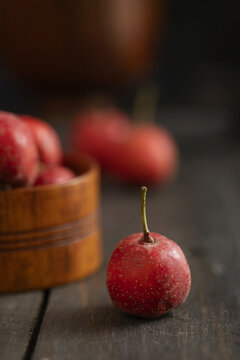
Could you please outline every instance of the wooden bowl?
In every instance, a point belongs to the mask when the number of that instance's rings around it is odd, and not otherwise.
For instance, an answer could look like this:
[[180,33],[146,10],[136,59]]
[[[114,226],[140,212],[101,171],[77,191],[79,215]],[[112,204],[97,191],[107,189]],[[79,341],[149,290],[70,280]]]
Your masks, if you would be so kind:
[[77,173],[77,177],[63,184],[24,188],[0,192],[0,292],[7,292],[34,289],[47,288],[80,279],[93,272],[100,266],[102,257],[99,224],[99,173],[97,165],[92,161],[86,158],[75,158],[69,155],[64,162]]

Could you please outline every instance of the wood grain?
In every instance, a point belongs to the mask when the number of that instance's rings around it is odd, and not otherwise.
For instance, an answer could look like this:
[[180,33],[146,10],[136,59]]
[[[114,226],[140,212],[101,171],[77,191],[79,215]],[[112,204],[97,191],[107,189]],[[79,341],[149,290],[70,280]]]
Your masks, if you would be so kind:
[[44,296],[42,292],[35,292],[33,293],[3,296],[0,297],[0,360],[18,360],[22,359],[26,356],[31,338],[37,325],[43,301]]
[[[239,260],[240,250],[239,233],[240,229],[239,216],[240,191],[239,184],[240,175],[238,158],[226,157],[195,156],[184,160],[177,183],[162,192],[156,189],[148,192],[148,203],[147,208],[150,229],[163,233],[179,243],[189,260],[192,273],[192,289],[188,300],[183,306],[154,321],[138,319],[118,312],[111,304],[105,286],[105,268],[99,274],[79,283],[56,289],[52,291],[34,354],[33,359],[97,359],[184,359],[239,359],[240,347],[239,337],[240,331],[240,288],[239,283],[240,271]],[[127,234],[140,231],[140,198],[138,189],[116,188],[108,184],[104,189],[103,196],[105,263],[117,242]]]
[[99,218],[99,174],[97,164],[85,158],[68,157],[65,159],[68,166],[74,169],[78,176],[63,184],[18,189],[1,192],[0,201],[0,292],[16,291],[40,288],[47,288],[78,279],[90,274],[100,266],[101,260],[101,240]]

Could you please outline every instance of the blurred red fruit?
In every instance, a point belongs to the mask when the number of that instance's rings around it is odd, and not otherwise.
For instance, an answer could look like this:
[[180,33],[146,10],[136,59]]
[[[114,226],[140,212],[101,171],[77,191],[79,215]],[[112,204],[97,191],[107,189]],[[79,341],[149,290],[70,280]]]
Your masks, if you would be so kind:
[[38,156],[37,147],[30,131],[26,124],[21,121],[19,117],[11,113],[4,112],[0,112],[0,183],[15,186],[23,186],[32,184],[35,178],[37,172]]
[[133,127],[131,135],[127,138],[125,142],[118,146],[117,154],[115,158],[115,165],[112,169],[112,173],[121,180],[126,182],[139,184],[144,183],[149,184],[164,183],[170,180],[175,173],[178,165],[178,158],[179,156],[177,146],[170,134],[164,129],[156,125],[137,125]]
[[115,160],[115,153],[116,149],[126,138],[130,132],[130,125],[128,117],[123,113],[118,110],[112,108],[105,110],[87,110],[79,114],[76,119],[70,135],[71,146],[74,150],[75,153],[85,153],[95,158],[100,164],[103,169],[107,170],[111,169]]
[[60,141],[58,136],[54,128],[44,121],[31,116],[25,115],[19,115],[20,118],[27,124],[30,129],[35,140],[38,148],[40,160],[43,163],[47,165],[57,165],[61,164],[62,160],[62,149]]
[[56,166],[52,167],[47,167],[41,171],[37,178],[35,182],[35,185],[41,185],[58,184],[66,182],[66,181],[75,177],[75,175],[72,170],[69,169],[65,167],[59,166]]

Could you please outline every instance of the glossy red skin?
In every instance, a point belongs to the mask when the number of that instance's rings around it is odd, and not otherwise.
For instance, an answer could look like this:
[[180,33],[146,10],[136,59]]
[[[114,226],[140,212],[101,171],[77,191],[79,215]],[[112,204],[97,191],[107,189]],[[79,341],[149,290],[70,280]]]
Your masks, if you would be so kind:
[[25,115],[18,115],[27,125],[30,129],[38,147],[39,155],[41,162],[47,165],[60,165],[62,161],[63,155],[61,144],[58,136],[54,128],[44,121],[31,116]]
[[4,112],[0,112],[0,183],[14,186],[24,186],[31,185],[34,181],[37,173],[38,165],[38,154],[36,144],[29,129],[15,114]]
[[164,129],[156,125],[136,125],[133,129],[131,134],[128,138],[127,141],[119,146],[115,160],[115,166],[112,170],[112,173],[119,179],[128,183],[139,184],[161,184],[170,181],[174,176],[178,166],[179,154],[177,146],[171,135]]
[[125,238],[118,244],[111,257],[108,265],[107,274],[107,284],[110,296],[115,306],[119,309],[129,314],[147,318],[154,318],[159,317],[170,310],[180,306],[186,299],[189,293],[191,285],[191,276],[189,267],[186,259],[180,247],[174,242],[157,233],[150,233],[155,240],[155,244],[147,243],[142,241],[142,233],[131,235]]
[[35,182],[34,186],[43,185],[58,184],[63,183],[75,177],[75,175],[72,170],[62,166],[56,166],[54,167],[48,167],[42,170],[38,176]]
[[112,165],[115,160],[115,152],[119,144],[125,141],[126,138],[130,132],[130,124],[126,115],[115,109],[107,109],[103,110],[88,110],[78,115],[73,126],[70,139],[71,143],[71,146],[77,154],[81,152],[90,155],[96,159],[104,170],[108,170],[112,168]]

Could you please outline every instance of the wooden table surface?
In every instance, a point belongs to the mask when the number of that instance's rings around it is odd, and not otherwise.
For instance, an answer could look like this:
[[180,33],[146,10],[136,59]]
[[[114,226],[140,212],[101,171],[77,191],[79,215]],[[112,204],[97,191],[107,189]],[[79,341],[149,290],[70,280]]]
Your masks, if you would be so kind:
[[192,273],[192,289],[187,302],[180,308],[173,311],[157,320],[144,320],[125,315],[117,311],[111,304],[105,285],[106,264],[111,252],[119,240],[128,234],[140,231],[141,227],[139,188],[122,187],[104,182],[102,192],[102,215],[105,261],[101,270],[96,274],[80,282],[45,291],[0,296],[0,360],[20,359],[47,360],[87,359],[91,360],[126,359],[219,359],[227,360],[240,358],[240,197],[240,151],[224,151],[220,145],[218,150],[190,153],[183,156],[180,172],[176,182],[163,190],[155,189],[149,190],[147,208],[150,229],[162,233],[176,241],[184,250],[189,261]]

